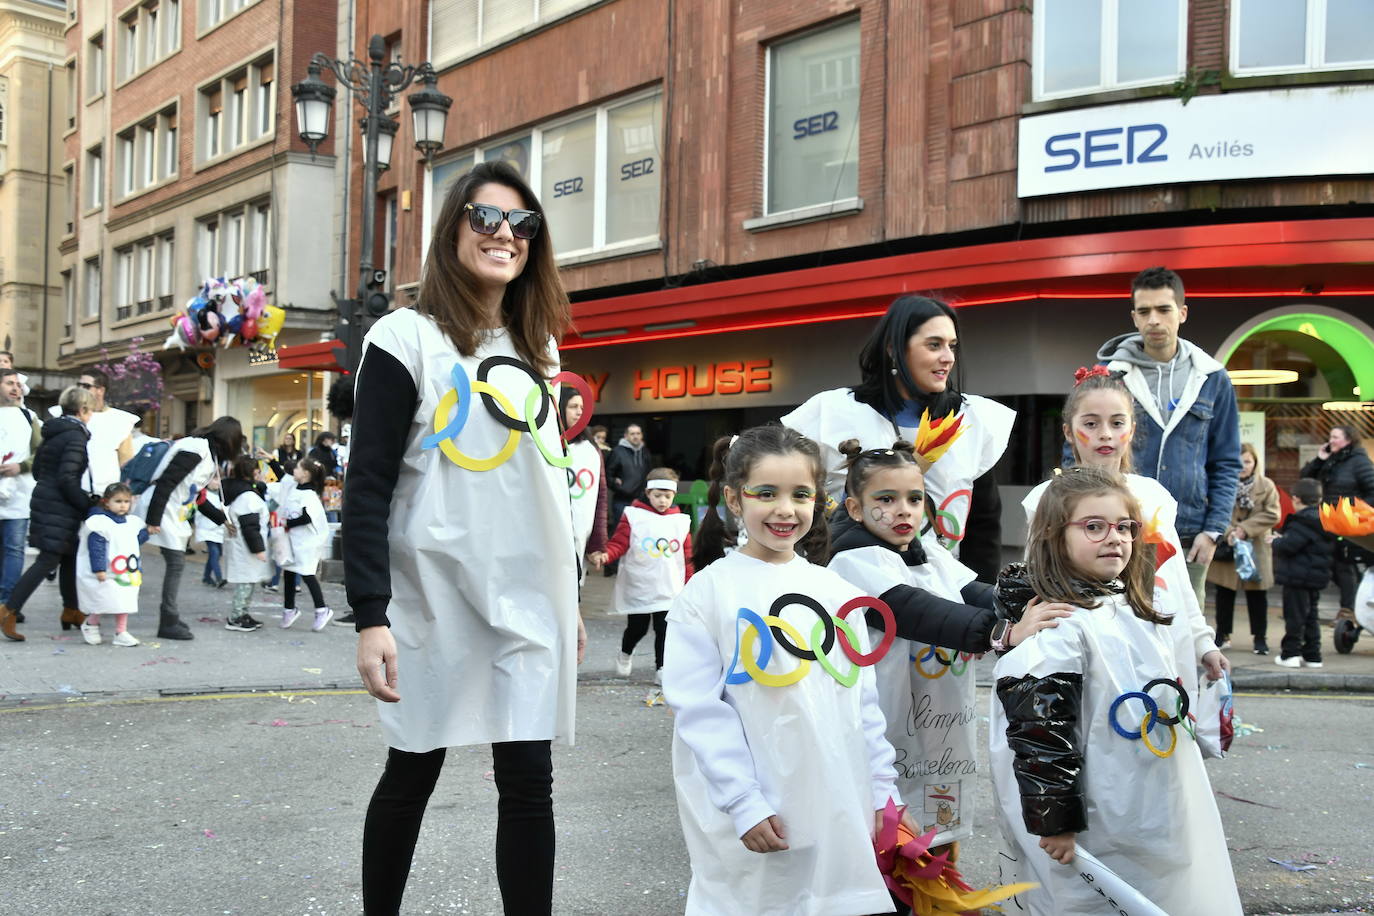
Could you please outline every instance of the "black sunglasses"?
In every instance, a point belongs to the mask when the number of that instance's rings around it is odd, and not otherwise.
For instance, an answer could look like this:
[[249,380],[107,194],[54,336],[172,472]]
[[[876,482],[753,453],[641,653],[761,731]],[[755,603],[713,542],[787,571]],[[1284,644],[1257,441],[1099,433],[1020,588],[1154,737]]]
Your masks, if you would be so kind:
[[541,215],[534,211],[522,209],[503,211],[491,205],[468,203],[463,208],[468,213],[469,226],[475,233],[486,235],[494,235],[499,229],[503,221],[508,221],[513,236],[525,240],[533,239],[538,233],[542,220]]

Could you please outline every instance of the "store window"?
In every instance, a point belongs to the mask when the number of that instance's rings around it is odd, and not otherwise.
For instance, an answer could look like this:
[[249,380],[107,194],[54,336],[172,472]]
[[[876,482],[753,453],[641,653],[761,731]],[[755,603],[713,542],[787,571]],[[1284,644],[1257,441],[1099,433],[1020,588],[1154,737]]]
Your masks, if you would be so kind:
[[598,184],[595,166],[596,148],[596,116],[592,115],[543,131],[542,154],[543,173],[540,194],[549,227],[560,252],[589,249],[595,246],[595,200]]
[[236,379],[228,383],[227,413],[240,419],[253,446],[271,450],[277,448],[286,434],[293,435],[299,448],[309,450],[317,434],[325,428],[328,418],[325,406],[326,386],[325,373],[278,372],[257,377]]
[[1232,70],[1237,74],[1248,75],[1374,67],[1374,3],[1369,0],[1237,0],[1232,9]]
[[430,189],[427,195],[427,205],[429,214],[428,225],[431,230],[436,222],[449,190],[453,184],[470,170],[474,164],[474,153],[470,152],[454,158],[448,159],[433,166],[430,177]]
[[1123,88],[1173,83],[1186,69],[1187,0],[1043,0],[1035,5],[1033,20],[1033,70],[1034,96],[1036,100],[1069,97]]
[[472,53],[485,46],[493,44],[591,5],[598,0],[433,0],[429,5],[429,33],[431,37],[431,59],[439,69]]
[[611,244],[658,237],[662,162],[661,148],[662,96],[657,95],[609,109],[607,134],[605,242]]
[[765,210],[768,215],[857,197],[860,82],[859,20],[853,20],[771,46],[768,57],[768,92],[769,105],[765,178]]

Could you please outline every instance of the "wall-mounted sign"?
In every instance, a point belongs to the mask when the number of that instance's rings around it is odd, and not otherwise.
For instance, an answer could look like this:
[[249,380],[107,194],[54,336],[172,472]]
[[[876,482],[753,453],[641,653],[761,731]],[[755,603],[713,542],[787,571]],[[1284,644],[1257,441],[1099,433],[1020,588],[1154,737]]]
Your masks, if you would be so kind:
[[1134,186],[1292,176],[1362,174],[1374,171],[1374,85],[1346,86],[1239,92],[1193,98],[1186,106],[1174,98],[1050,113],[1022,118],[1019,124],[1018,197],[1026,197]]
[[278,351],[274,348],[260,348],[254,347],[247,350],[247,357],[248,365],[252,366],[273,365],[278,364]]
[[772,390],[771,371],[772,359],[738,362],[709,363],[704,365],[687,365],[669,366],[637,371],[633,383],[633,394],[635,401],[647,397],[651,399],[667,399],[768,392]]

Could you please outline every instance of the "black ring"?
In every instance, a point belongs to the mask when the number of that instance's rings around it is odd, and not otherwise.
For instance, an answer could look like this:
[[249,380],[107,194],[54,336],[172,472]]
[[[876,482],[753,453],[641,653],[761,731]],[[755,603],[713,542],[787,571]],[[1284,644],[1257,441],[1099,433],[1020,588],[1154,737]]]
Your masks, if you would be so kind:
[[[548,416],[551,399],[544,379],[538,375],[532,367],[513,357],[501,356],[492,356],[483,360],[476,372],[477,380],[486,383],[492,365],[507,365],[523,371],[541,392],[540,410],[534,424],[536,428],[542,427]],[[480,397],[489,414],[499,423],[508,429],[518,432],[529,432],[528,428],[523,418],[510,418],[500,407],[489,393],[482,391]]]
[[[798,593],[789,593],[781,596],[773,602],[769,612],[770,616],[779,616],[782,608],[795,604],[811,609],[824,624],[825,632],[821,648],[822,654],[828,654],[834,646],[836,630],[832,617],[820,603],[814,599]],[[790,654],[800,659],[817,661],[816,651],[802,649],[792,644],[778,625],[770,625],[770,630],[775,640]]]
[[1165,678],[1157,678],[1147,683],[1143,689],[1144,693],[1148,694],[1155,686],[1166,686],[1172,688],[1178,693],[1181,703],[1175,716],[1170,717],[1163,715],[1161,706],[1158,721],[1162,724],[1168,726],[1176,725],[1189,715],[1190,703],[1187,693],[1180,684],[1176,681]]
[[565,469],[568,479],[568,486],[570,489],[577,485],[577,472],[570,466]]

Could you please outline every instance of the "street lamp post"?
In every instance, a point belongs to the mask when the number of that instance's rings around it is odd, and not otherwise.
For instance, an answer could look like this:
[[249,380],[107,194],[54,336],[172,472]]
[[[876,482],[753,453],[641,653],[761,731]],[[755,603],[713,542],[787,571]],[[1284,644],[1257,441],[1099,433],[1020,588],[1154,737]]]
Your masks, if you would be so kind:
[[334,59],[317,52],[309,62],[307,79],[292,86],[299,133],[313,155],[319,144],[327,138],[336,90],[319,78],[325,69],[331,70],[339,82],[349,87],[365,113],[360,122],[364,137],[361,250],[359,279],[356,299],[339,300],[341,327],[347,346],[350,373],[356,371],[360,354],[363,316],[380,317],[390,308],[390,295],[369,289],[374,283],[373,255],[376,189],[379,173],[389,168],[399,123],[386,114],[397,94],[415,82],[424,82],[424,87],[408,96],[412,113],[416,148],[427,162],[442,147],[447,115],[453,99],[437,91],[437,74],[429,61],[412,67],[396,61],[384,62],[386,47],[381,35],[372,35],[368,47],[369,65],[350,55],[347,61]]

